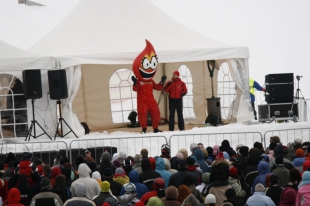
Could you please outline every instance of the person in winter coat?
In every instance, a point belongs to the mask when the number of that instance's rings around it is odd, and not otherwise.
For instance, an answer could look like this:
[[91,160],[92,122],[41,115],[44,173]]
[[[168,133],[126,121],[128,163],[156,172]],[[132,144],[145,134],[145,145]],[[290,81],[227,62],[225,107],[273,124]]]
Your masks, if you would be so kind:
[[255,120],[257,120],[257,115],[255,107],[255,89],[259,91],[261,91],[266,92],[265,88],[261,87],[254,79],[250,78],[249,79],[249,90],[251,99],[251,103],[254,114]]
[[238,171],[235,167],[231,167],[229,170],[229,180],[228,178],[229,183],[234,190],[236,194],[236,196],[238,196],[245,197],[246,193],[242,188],[238,177]]
[[120,167],[116,169],[115,172],[113,179],[113,180],[118,182],[122,185],[123,185],[129,182],[129,178],[126,174],[125,170],[122,168]]
[[91,199],[100,193],[100,188],[98,182],[90,177],[91,170],[89,168],[86,163],[81,163],[78,168],[79,178],[72,183],[71,186],[70,190],[72,197],[75,197],[75,192],[76,194],[75,188],[76,184],[81,183],[83,183],[86,187],[87,188],[86,193],[86,197],[90,199]]
[[52,186],[49,178],[43,178],[40,183],[41,191],[41,192],[33,197],[31,201],[30,206],[42,206],[46,205],[53,206],[62,206],[63,204],[63,203],[59,196],[51,191],[51,188]]
[[181,206],[181,203],[177,201],[178,193],[178,189],[173,186],[169,186],[165,191],[165,198],[163,202],[164,206]]
[[178,172],[176,169],[172,169],[171,167],[171,163],[167,158],[163,158],[165,167],[165,171],[166,170],[172,174],[174,174]]
[[193,175],[194,173],[197,179],[199,185],[200,183],[201,185],[202,179],[202,173],[199,169],[198,171],[195,165],[196,161],[195,163],[196,159],[195,156],[191,156],[186,159],[187,169],[188,171],[193,173]]
[[152,170],[150,160],[148,159],[142,159],[141,165],[142,169],[143,172],[139,175],[139,182],[146,185],[147,186],[149,191],[152,191],[153,189],[153,182],[156,178],[161,177],[159,173],[157,172]]
[[199,190],[196,189],[195,184],[195,179],[192,179],[194,178],[190,176],[186,176],[183,181],[183,184],[188,187],[191,191],[191,192],[195,197],[195,198],[199,200],[200,203],[203,203],[204,202],[204,198]]
[[97,181],[100,186],[102,182],[101,180],[101,176],[99,172],[98,171],[94,171],[96,172],[93,172],[91,176],[93,176],[91,177]]
[[124,194],[117,197],[118,206],[134,206],[135,203],[140,201],[139,198],[137,198],[136,188],[134,184],[129,182],[130,183],[125,184],[124,187],[125,192]]
[[269,177],[270,186],[265,192],[266,196],[270,197],[275,204],[278,205],[279,205],[280,199],[283,189],[283,188],[279,186],[279,181],[277,176],[273,174]]
[[52,192],[56,193],[61,199],[63,203],[66,202],[67,199],[71,198],[71,194],[69,188],[67,191],[66,184],[65,176],[61,174],[59,174],[55,179],[53,189],[52,187]]
[[263,184],[264,188],[266,185],[266,178],[267,174],[271,173],[270,172],[270,168],[268,162],[264,161],[260,161],[258,165],[258,169],[259,175],[254,179],[252,187],[252,194],[254,193],[254,189],[256,185],[256,184],[260,183]]
[[153,190],[144,194],[140,199],[140,201],[144,203],[145,205],[148,202],[151,197],[158,196],[158,191],[160,190],[164,190],[165,186],[165,184],[164,179],[160,178],[156,178],[153,183]]
[[100,186],[101,186],[101,191],[99,195],[94,197],[93,200],[96,206],[101,206],[108,197],[113,197],[110,193],[110,183],[106,181],[103,181]]
[[55,179],[60,173],[61,175],[61,170],[58,166],[54,166],[53,168],[52,166],[52,171],[51,172],[52,176],[51,181],[52,186],[56,185],[55,184]]
[[175,111],[177,111],[178,121],[178,127],[180,131],[185,130],[184,124],[183,113],[183,102],[182,100],[183,96],[187,94],[187,88],[185,83],[179,78],[180,74],[178,71],[174,71],[172,79],[168,81],[164,87],[165,88],[165,92],[169,93],[169,131],[174,131],[174,125]]
[[302,176],[302,182],[300,184],[296,198],[296,206],[303,206],[310,205],[310,173],[309,171],[305,171]]
[[199,201],[193,194],[191,194],[187,196],[184,200],[182,204],[183,205],[187,205],[185,204],[190,203],[190,205],[197,206],[201,203]]
[[198,183],[196,176],[193,173],[188,171],[186,167],[186,161],[184,160],[179,160],[179,165],[178,163],[179,170],[178,170],[179,172],[172,175],[171,176],[169,182],[169,186],[173,185],[174,186],[177,188],[184,183],[183,182],[183,181],[186,176],[192,176],[195,180],[195,184],[197,187]]
[[286,187],[283,191],[281,195],[280,200],[279,206],[295,206],[295,203],[297,194],[297,190],[295,188],[291,187]]
[[205,161],[203,153],[201,149],[197,149],[194,151],[194,155],[197,159],[197,164],[199,164],[200,168],[203,172],[203,173],[207,172],[211,172],[210,171],[208,164]]
[[276,169],[272,170],[272,174],[273,173],[278,177],[279,181],[279,186],[284,187],[285,187],[290,180],[290,171],[285,167],[284,166],[283,161],[283,157],[279,156],[280,157],[277,157],[275,161],[276,163]]
[[171,176],[171,173],[165,170],[165,167],[163,158],[159,158],[161,157],[157,158],[156,163],[156,167],[155,171],[159,173],[162,179],[163,178],[165,181],[165,188],[169,187],[168,186],[169,181]]
[[296,150],[295,153],[295,158],[292,163],[294,167],[300,171],[301,172],[303,172],[303,164],[306,160],[304,156],[304,152],[305,153],[303,149],[300,148]]
[[[135,185],[135,190],[138,198],[140,199],[145,193],[149,192],[148,188],[143,184],[138,182],[139,178],[139,175],[137,171],[136,170],[132,170],[129,174],[130,183],[131,183]],[[125,193],[125,188],[123,185],[121,192],[120,191],[119,195],[124,195]]]
[[87,198],[86,197],[87,193],[85,184],[81,183],[78,183],[74,185],[74,189],[75,193],[73,198],[67,200],[64,204],[64,206],[77,206],[75,205],[84,206],[96,206],[96,204],[91,200]]
[[12,188],[9,192],[8,197],[7,204],[3,204],[6,206],[23,206],[25,205],[20,203],[21,197],[19,190],[16,188]]
[[113,172],[111,168],[106,168],[103,170],[102,177],[103,181],[108,181],[110,184],[110,189],[112,193],[114,196],[118,196],[120,193],[122,189],[122,185],[120,183],[113,180]]
[[225,191],[225,195],[227,199],[224,202],[224,203],[229,202],[233,204],[235,206],[244,206],[245,202],[243,197],[239,196],[237,196],[235,190],[232,188],[230,188]]
[[260,183],[258,183],[255,187],[255,191],[253,195],[249,197],[246,203],[249,206],[263,206],[261,205],[270,206],[275,206],[275,204],[270,197],[266,196],[265,195],[264,190],[265,190],[264,186]]

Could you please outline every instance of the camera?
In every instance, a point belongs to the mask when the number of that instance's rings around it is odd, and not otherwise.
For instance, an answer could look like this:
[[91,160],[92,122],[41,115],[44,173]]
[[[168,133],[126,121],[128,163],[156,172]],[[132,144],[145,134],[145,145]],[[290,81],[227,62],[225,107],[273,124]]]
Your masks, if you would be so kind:
[[297,75],[296,78],[298,80],[300,80],[301,77],[304,77],[302,76]]
[[85,151],[85,154],[88,154],[89,152],[87,148]]

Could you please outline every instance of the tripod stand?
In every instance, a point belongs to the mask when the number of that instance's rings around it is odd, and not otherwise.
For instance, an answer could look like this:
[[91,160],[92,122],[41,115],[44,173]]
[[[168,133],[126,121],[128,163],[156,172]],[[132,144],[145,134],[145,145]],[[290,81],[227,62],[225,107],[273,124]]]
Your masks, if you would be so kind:
[[[62,138],[69,134],[71,132],[76,136],[77,139],[78,137],[74,132],[70,126],[68,124],[62,117],[61,108],[61,100],[59,99],[58,98],[57,103],[59,109],[59,113],[60,115],[59,120],[57,124],[54,140],[56,139],[57,134]],[[63,133],[63,122],[65,123],[70,130],[69,132],[67,132],[64,136]],[[60,123],[60,131],[59,133],[58,129]]]
[[[46,134],[52,141],[52,138],[50,136],[43,128],[35,119],[34,104],[34,99],[32,99],[32,104],[33,120],[31,121],[31,125],[28,131],[27,135],[25,139],[26,142],[28,138],[28,141],[30,141],[30,137],[32,136],[33,138],[37,138],[44,134]],[[36,135],[36,130],[35,126],[36,124],[42,129],[43,133],[37,136]],[[34,132],[33,136],[31,133],[32,133],[32,128]]]

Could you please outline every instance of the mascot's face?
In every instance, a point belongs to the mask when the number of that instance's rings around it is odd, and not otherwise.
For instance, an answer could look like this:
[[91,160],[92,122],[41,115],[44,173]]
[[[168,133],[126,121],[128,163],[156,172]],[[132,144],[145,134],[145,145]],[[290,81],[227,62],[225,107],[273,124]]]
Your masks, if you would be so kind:
[[136,77],[141,81],[147,81],[153,78],[157,70],[158,60],[157,61],[157,56],[153,47],[151,43],[147,40],[146,41],[146,46],[144,50],[137,56],[133,63],[133,67],[132,69]]

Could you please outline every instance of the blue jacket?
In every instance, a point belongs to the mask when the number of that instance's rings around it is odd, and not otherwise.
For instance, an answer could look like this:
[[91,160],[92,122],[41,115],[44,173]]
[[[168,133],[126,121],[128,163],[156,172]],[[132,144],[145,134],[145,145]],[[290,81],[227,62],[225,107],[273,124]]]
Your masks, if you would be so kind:
[[247,202],[245,203],[249,206],[275,206],[275,204],[270,197],[267,196],[263,193],[265,192],[254,192],[254,194],[248,198]]
[[158,172],[165,181],[165,188],[169,187],[168,186],[169,181],[171,176],[171,173],[166,170],[165,171],[165,167],[164,160],[161,158],[157,158],[156,163],[156,167],[155,171]]
[[[136,190],[137,196],[139,199],[146,193],[149,192],[148,187],[141,183],[139,183],[139,174],[136,170],[132,170],[129,174],[129,178],[131,183],[132,183],[136,186]],[[125,190],[123,186],[122,189],[120,193],[120,196],[125,194]]]
[[[253,88],[257,89],[258,91],[262,91],[263,87],[261,87],[255,80],[254,83]],[[252,103],[253,102],[255,101],[255,95],[251,93],[250,94]],[[252,86],[250,85],[249,85],[250,87]]]
[[267,174],[270,174],[270,170],[269,163],[265,161],[260,161],[258,165],[258,169],[259,175],[254,179],[252,189],[252,193],[253,195],[256,184],[260,183],[264,185],[265,188],[266,186],[266,178]]
[[198,149],[197,148],[194,152],[194,156],[196,157],[197,161],[197,162],[200,166],[200,167],[204,174],[206,172],[210,172],[210,170],[208,164],[205,162],[204,157],[202,150]]

